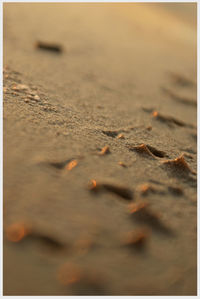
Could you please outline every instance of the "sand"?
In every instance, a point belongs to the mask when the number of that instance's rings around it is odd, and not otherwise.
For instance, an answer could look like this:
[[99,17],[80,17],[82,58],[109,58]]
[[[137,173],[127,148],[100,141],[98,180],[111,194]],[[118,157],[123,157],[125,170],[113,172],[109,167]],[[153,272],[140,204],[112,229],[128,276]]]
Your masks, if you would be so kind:
[[[4,173],[3,177],[4,197],[4,238],[3,269],[4,295],[195,295],[197,291],[197,219],[196,172],[197,168],[196,73],[196,4],[56,4],[4,3],[4,146]],[[38,48],[38,42],[55,44],[61,52]]]

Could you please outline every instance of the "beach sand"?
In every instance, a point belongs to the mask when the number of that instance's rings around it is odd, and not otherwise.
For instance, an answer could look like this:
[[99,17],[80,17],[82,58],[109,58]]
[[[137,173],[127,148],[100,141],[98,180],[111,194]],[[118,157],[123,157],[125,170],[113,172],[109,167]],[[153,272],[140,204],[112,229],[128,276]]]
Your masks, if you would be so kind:
[[[4,295],[195,295],[197,291],[197,163],[196,26],[196,4],[97,4],[58,4],[4,3],[4,93],[3,110],[4,158],[3,183],[4,203],[3,208],[4,226],[3,271]],[[53,44],[54,48],[41,48],[38,43]]]

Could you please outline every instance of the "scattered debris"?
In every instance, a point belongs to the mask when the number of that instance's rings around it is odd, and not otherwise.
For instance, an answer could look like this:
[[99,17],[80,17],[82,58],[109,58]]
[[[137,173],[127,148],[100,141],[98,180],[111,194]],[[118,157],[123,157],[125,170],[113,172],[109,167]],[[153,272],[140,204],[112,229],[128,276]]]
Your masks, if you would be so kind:
[[31,231],[29,226],[22,222],[17,222],[12,224],[6,228],[6,236],[9,241],[14,242],[19,242],[23,239],[28,235],[29,235]]
[[9,241],[14,242],[19,242],[26,239],[27,240],[36,240],[41,242],[49,247],[53,248],[54,249],[61,249],[65,246],[63,244],[51,237],[36,231],[34,231],[33,227],[22,222],[18,222],[11,225],[6,228],[6,236]]
[[46,163],[45,161],[45,164],[47,164],[55,168],[60,169],[60,170],[65,168],[65,167],[69,170],[70,170],[75,167],[78,163],[78,160],[77,160],[73,158],[70,159],[69,159],[59,162],[50,162]]
[[187,127],[194,128],[195,126],[191,124],[187,124],[182,121],[179,120],[175,118],[170,116],[166,116],[162,114],[157,111],[153,111],[152,116],[156,119],[160,121],[169,125],[169,126],[176,125],[182,127]]
[[155,189],[152,185],[148,184],[142,184],[144,185],[140,185],[138,188],[138,189],[143,196],[145,196],[150,193],[155,193]]
[[99,184],[98,186],[96,180],[95,181],[94,179],[90,181],[89,186],[89,190],[96,192],[97,192],[99,188]]
[[167,160],[162,162],[164,166],[168,166],[167,167],[172,169],[173,170],[178,171],[183,174],[188,173],[196,174],[196,172],[192,170],[191,169],[184,158],[184,154],[180,155],[179,157],[172,160]]
[[107,191],[115,194],[124,199],[128,200],[132,200],[133,198],[133,192],[129,189],[127,187],[117,186],[112,184],[104,183],[99,183],[97,184],[96,180],[92,180],[89,185],[89,189],[94,192],[98,193],[99,192],[103,192]]
[[91,269],[80,266],[78,264],[72,263],[66,263],[59,268],[57,277],[59,282],[63,285],[66,286],[70,286],[75,294],[78,295],[105,295],[104,285],[102,277],[102,275]]
[[82,275],[80,267],[74,264],[70,263],[65,263],[67,264],[62,265],[58,271],[58,278],[59,282],[63,285],[69,285],[79,282],[82,277]]
[[113,138],[117,137],[117,136],[119,133],[119,131],[116,131],[112,130],[114,131],[109,130],[105,131],[103,129],[102,133],[108,136]]
[[53,52],[60,53],[63,51],[63,50],[61,46],[57,44],[53,44],[39,41],[36,43],[36,47],[39,49]]
[[65,167],[66,169],[70,171],[71,170],[75,167],[77,166],[78,162],[77,160],[73,160],[69,162]]
[[125,187],[117,186],[109,184],[105,184],[104,182],[103,187],[103,188],[110,192],[111,192],[127,200],[132,200],[133,198],[133,192],[129,189]]
[[109,146],[104,146],[101,150],[99,154],[100,155],[104,155],[112,153],[110,151],[110,150]]
[[178,196],[182,196],[184,193],[181,187],[172,186],[168,186],[168,189],[173,195]]
[[125,136],[121,133],[117,135],[117,139],[125,139]]
[[120,161],[121,162],[118,162],[119,165],[125,168],[127,168],[127,165],[124,163]]
[[124,246],[131,249],[141,250],[144,249],[147,242],[148,237],[149,239],[150,230],[146,229],[139,229],[136,231],[132,231],[127,234],[122,242],[123,246]]
[[165,152],[158,150],[155,148],[149,145],[143,144],[142,144],[138,146],[129,146],[129,150],[131,151],[135,151],[139,153],[140,154],[144,154],[149,156],[155,158],[157,157],[162,158],[167,156]]
[[140,223],[149,225],[153,229],[158,232],[162,233],[167,234],[167,235],[172,233],[171,229],[169,229],[166,225],[162,223],[160,217],[156,214],[150,210],[147,203],[137,203],[130,206],[131,210],[132,211],[130,211],[132,219]]

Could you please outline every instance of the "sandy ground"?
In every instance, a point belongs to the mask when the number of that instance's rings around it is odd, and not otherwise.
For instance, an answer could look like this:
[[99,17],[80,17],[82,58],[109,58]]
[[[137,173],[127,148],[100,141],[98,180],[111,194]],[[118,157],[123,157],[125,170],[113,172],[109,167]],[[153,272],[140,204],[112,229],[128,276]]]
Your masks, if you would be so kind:
[[[195,295],[197,291],[197,262],[196,181],[197,153],[196,136],[196,4],[17,4],[4,4],[4,228],[4,295]],[[63,52],[54,52],[38,49],[36,45],[37,41],[56,43],[62,46]]]

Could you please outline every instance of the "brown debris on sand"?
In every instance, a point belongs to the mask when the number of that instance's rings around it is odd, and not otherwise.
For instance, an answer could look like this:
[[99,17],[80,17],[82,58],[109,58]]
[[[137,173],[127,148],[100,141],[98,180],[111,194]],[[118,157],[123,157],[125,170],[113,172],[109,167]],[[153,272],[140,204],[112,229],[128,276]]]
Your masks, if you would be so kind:
[[63,264],[58,270],[57,275],[57,277],[58,281],[64,286],[70,286],[73,291],[74,294],[79,295],[105,295],[104,284],[104,282],[101,275],[97,272],[92,269],[89,269],[81,266],[77,264],[71,262]]
[[143,144],[142,144],[138,146],[129,146],[129,150],[131,151],[135,151],[139,153],[139,154],[143,154],[154,158],[162,158],[167,156],[166,153],[157,149],[156,148],[149,145]]
[[79,281],[80,281],[82,275],[80,267],[71,263],[67,263],[67,264],[62,265],[58,271],[58,278],[59,282],[63,285],[70,285],[78,282]]
[[165,191],[163,189],[159,188],[156,185],[156,187],[151,184],[147,183],[143,184],[139,186],[138,185],[138,190],[142,196],[146,196],[150,194],[165,194]]
[[131,151],[135,151],[140,154],[152,157],[152,158],[156,158],[155,157],[145,144],[142,144],[138,146],[130,146],[129,149]]
[[8,241],[17,243],[26,240],[31,240],[38,241],[45,245],[46,245],[50,248],[54,249],[63,249],[65,244],[61,244],[59,241],[52,237],[34,230],[34,228],[29,224],[28,224],[21,222],[17,222],[10,225],[5,229],[6,237]]
[[178,196],[182,196],[184,193],[182,188],[181,187],[173,186],[168,186],[168,189],[173,195]]
[[169,116],[165,116],[157,111],[153,111],[152,116],[156,119],[162,122],[169,124],[169,125],[173,124],[183,127],[181,126],[185,126],[185,123],[181,121]]
[[118,164],[123,167],[126,168],[127,168],[127,165],[124,163],[120,161],[119,160]]
[[159,121],[165,123],[170,126],[176,125],[181,127],[185,127],[194,128],[194,125],[190,124],[186,124],[186,123],[182,121],[170,116],[166,116],[162,114],[157,111],[153,111],[152,115],[153,117],[154,118]]
[[141,194],[141,195],[145,196],[150,193],[155,193],[155,189],[152,185],[148,184],[143,184],[139,186],[138,189]]
[[119,131],[111,130],[102,130],[102,132],[103,134],[113,138],[117,137],[117,136],[119,133]]
[[113,193],[126,200],[132,200],[133,198],[133,191],[126,187],[114,185],[115,184],[101,183],[97,183],[96,180],[91,180],[90,184],[89,185],[89,190],[90,190],[97,193],[102,192],[108,191],[109,192]]
[[150,234],[150,230],[148,229],[138,229],[138,230],[130,232],[125,235],[123,240],[122,241],[122,245],[130,249],[135,249],[140,251],[145,248],[146,244]]
[[104,146],[99,153],[99,155],[103,156],[102,155],[110,154],[111,153],[110,150],[109,146]]
[[22,222],[17,222],[8,226],[5,230],[6,236],[9,241],[14,242],[19,242],[31,233],[31,231],[30,226]]
[[184,158],[184,154],[183,154],[178,157],[172,160],[167,160],[162,162],[163,165],[167,167],[172,169],[173,170],[177,171],[183,174],[187,174],[189,173],[196,174],[196,172],[191,169]]
[[49,43],[38,41],[36,44],[36,48],[43,50],[44,50],[57,53],[61,53],[63,50],[61,46],[61,45]]
[[77,166],[79,159],[83,158],[82,157],[78,157],[78,159],[72,158],[62,161],[58,161],[42,162],[38,163],[41,164],[48,165],[59,170],[65,169],[70,170]]
[[127,200],[132,200],[133,196],[133,192],[129,189],[125,187],[119,186],[109,184],[105,184],[104,182],[103,187],[104,189],[119,196],[120,197],[121,197]]
[[125,138],[124,134],[121,133],[117,135],[117,139],[125,139]]
[[148,204],[143,202],[144,203],[140,203],[132,204],[130,207],[130,212],[132,219],[140,223],[148,225],[154,230],[160,233],[167,234],[165,235],[169,235],[173,232],[164,224],[163,224],[159,216],[160,215],[158,215],[151,211]]
[[70,171],[71,170],[78,165],[78,160],[73,160],[69,162],[65,167],[65,169],[69,170]]

